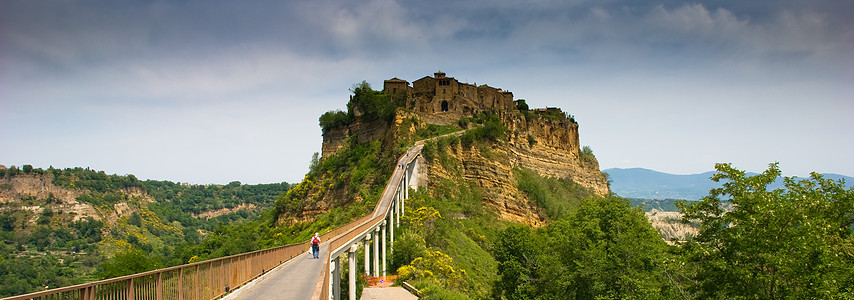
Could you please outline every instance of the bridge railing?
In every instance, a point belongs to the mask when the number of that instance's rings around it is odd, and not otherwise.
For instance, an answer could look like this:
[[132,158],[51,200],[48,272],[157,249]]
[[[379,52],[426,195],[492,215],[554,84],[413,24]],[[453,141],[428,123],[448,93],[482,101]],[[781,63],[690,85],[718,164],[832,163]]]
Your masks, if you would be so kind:
[[1,300],[47,299],[90,300],[185,300],[215,299],[259,276],[286,261],[300,254],[308,251],[308,242],[283,246],[167,268],[56,289],[5,298]]
[[[78,300],[205,300],[218,298],[285,262],[307,251],[309,247],[307,240],[305,243],[294,244],[240,254],[109,279],[0,299],[5,300],[53,299]],[[378,225],[388,214],[395,191],[400,183],[402,170],[396,169],[372,213],[322,235],[321,240],[330,241],[330,249],[338,248],[369,229]],[[409,165],[417,156],[417,151],[415,155],[402,157],[397,162]],[[329,277],[324,275],[322,295],[328,295]],[[323,274],[329,274],[329,260],[327,259],[324,268]]]
[[[378,201],[377,205],[371,214],[361,219],[350,223],[340,228],[340,235],[330,235],[335,238],[330,241],[328,256],[324,261],[322,286],[320,295],[321,299],[328,299],[331,291],[329,290],[330,274],[330,262],[333,251],[353,242],[353,240],[379,225],[382,221],[386,219],[391,209],[393,198],[398,189],[405,171],[400,169],[395,169]],[[398,164],[410,165],[418,156],[420,150],[411,153],[409,151],[403,156],[398,159]],[[416,143],[416,147],[424,143],[420,144]]]

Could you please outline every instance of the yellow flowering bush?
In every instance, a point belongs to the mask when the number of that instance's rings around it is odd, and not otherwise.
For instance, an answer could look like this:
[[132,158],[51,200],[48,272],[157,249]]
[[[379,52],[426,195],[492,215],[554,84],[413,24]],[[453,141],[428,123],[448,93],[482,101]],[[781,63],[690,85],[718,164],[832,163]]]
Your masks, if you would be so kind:
[[415,259],[408,265],[402,266],[397,270],[400,280],[404,281],[409,280],[424,280],[431,281],[441,286],[462,289],[466,286],[465,281],[466,275],[464,270],[458,270],[453,267],[453,259],[449,256],[437,250],[426,249],[421,257]]

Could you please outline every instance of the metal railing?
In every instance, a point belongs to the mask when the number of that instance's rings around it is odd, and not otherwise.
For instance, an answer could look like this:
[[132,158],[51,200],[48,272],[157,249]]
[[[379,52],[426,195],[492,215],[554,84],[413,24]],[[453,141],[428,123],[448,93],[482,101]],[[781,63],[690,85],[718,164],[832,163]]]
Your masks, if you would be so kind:
[[[172,267],[82,284],[5,298],[0,300],[51,300],[55,299],[70,300],[205,300],[219,298],[281,264],[309,250],[309,243],[299,243],[261,250]],[[367,230],[376,226],[385,219],[391,206],[391,201],[403,175],[396,169],[372,213],[322,235],[322,240],[330,241],[330,249],[336,249]],[[325,259],[322,295],[329,296],[329,259]],[[398,162],[408,164],[414,161],[420,151],[415,151],[413,156],[407,155],[408,159],[400,158]]]
[[308,251],[308,243],[288,245],[183,265],[61,288],[5,298],[1,300],[21,300],[28,299],[51,300],[55,299],[70,300],[196,300],[215,299],[261,275],[288,260]]
[[[379,225],[389,215],[393,199],[403,177],[405,171],[399,169],[395,169],[380,198],[373,212],[369,215],[361,219],[352,222],[337,229],[339,234],[333,235],[328,249],[327,257],[324,261],[322,287],[320,295],[321,299],[328,299],[331,292],[329,289],[330,276],[330,263],[334,249],[338,249],[348,244],[352,243],[354,238],[364,234]],[[408,150],[406,155],[398,159],[398,164],[408,165],[417,159],[420,153],[421,146],[424,142],[420,142]]]

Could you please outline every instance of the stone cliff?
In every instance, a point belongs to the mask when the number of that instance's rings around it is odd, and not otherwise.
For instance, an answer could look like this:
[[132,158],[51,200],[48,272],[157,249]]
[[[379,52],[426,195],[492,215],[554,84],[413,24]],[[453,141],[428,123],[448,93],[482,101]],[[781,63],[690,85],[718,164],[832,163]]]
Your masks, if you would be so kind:
[[[21,210],[28,211],[30,216],[29,223],[35,223],[36,219],[44,210],[48,209],[59,212],[68,217],[70,223],[87,217],[97,220],[102,220],[109,224],[115,223],[118,218],[129,215],[137,209],[126,201],[122,201],[115,204],[110,208],[99,208],[76,199],[87,191],[78,189],[71,189],[53,184],[54,174],[42,174],[40,175],[23,175],[0,177],[0,204],[4,204],[0,210]],[[132,199],[144,203],[152,202],[153,200],[147,193],[138,188],[126,188],[120,192],[128,199]]]
[[551,118],[543,116],[535,116],[528,122],[523,116],[511,116],[507,122],[509,130],[512,134],[508,141],[508,148],[511,165],[533,170],[544,176],[568,178],[600,195],[606,195],[610,193],[606,176],[599,169],[598,161],[594,159],[583,159],[580,153],[578,130],[578,124],[571,118]]
[[[525,224],[538,225],[545,221],[543,213],[518,187],[513,168],[529,169],[545,177],[568,178],[596,194],[603,195],[610,193],[606,176],[599,170],[598,162],[592,154],[582,155],[579,141],[578,124],[571,115],[564,113],[560,108],[548,108],[529,110],[523,99],[514,101],[512,92],[483,85],[477,86],[461,82],[438,71],[433,77],[425,77],[415,81],[412,86],[405,80],[394,78],[385,81],[383,92],[398,105],[395,123],[388,123],[378,120],[367,122],[358,119],[346,126],[323,131],[322,157],[326,159],[337,152],[349,137],[357,137],[359,144],[382,139],[385,146],[413,142],[414,132],[422,131],[429,126],[452,126],[459,124],[469,129],[479,125],[469,124],[473,119],[485,115],[497,115],[507,130],[505,137],[486,147],[465,147],[458,143],[449,146],[450,154],[461,163],[460,169],[448,170],[439,164],[428,162],[420,175],[427,180],[428,189],[443,179],[462,179],[474,182],[483,190],[483,202],[497,209],[502,218]],[[303,214],[315,215],[329,209],[329,203],[342,203],[340,199],[327,199],[320,200],[303,208]],[[327,189],[324,193],[338,197],[343,195]],[[344,203],[360,200],[352,199]]]
[[459,143],[448,145],[448,154],[461,163],[460,167],[448,169],[437,161],[430,162],[425,160],[426,167],[422,169],[427,180],[427,190],[431,191],[443,179],[456,179],[461,173],[462,179],[474,182],[483,192],[483,202],[496,209],[503,219],[539,227],[547,220],[541,208],[530,199],[527,194],[518,188],[514,167],[532,170],[544,177],[568,178],[599,195],[609,194],[607,179],[599,169],[596,160],[584,161],[579,157],[577,131],[578,124],[569,119],[557,120],[535,117],[528,121],[521,115],[506,114],[503,119],[509,130],[506,140],[497,142],[485,147],[466,147]]

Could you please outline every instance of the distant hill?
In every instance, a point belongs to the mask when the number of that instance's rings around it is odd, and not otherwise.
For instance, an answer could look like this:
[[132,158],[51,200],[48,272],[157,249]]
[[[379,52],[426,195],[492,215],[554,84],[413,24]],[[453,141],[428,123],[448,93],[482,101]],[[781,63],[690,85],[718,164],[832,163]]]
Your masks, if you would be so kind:
[[[699,174],[685,175],[675,175],[642,168],[630,168],[626,169],[612,168],[602,171],[609,174],[611,182],[611,190],[619,196],[627,198],[656,199],[678,199],[697,200],[707,195],[710,189],[721,186],[714,182],[709,179],[715,172],[711,171]],[[825,178],[835,180],[844,179],[847,186],[854,186],[854,177],[835,174],[823,174]],[[778,181],[771,188],[782,188],[782,183]]]

